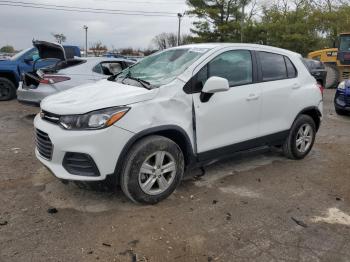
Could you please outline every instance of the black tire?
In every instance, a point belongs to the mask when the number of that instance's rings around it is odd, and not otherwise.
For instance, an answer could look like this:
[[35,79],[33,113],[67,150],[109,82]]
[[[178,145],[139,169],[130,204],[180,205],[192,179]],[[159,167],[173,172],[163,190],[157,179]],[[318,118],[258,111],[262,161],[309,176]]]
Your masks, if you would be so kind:
[[327,72],[326,82],[324,86],[326,89],[335,88],[337,87],[339,80],[340,74],[338,69],[336,65],[325,63],[325,68]]
[[[283,145],[283,152],[286,157],[290,159],[294,159],[297,160],[302,159],[310,152],[313,146],[315,140],[316,132],[316,126],[314,121],[310,116],[306,115],[301,115],[297,117],[292,126],[289,134],[284,144]],[[298,133],[300,129],[305,126],[310,126],[311,130],[310,132],[312,132],[311,143],[308,148],[305,152],[301,152],[297,147],[297,143]]]
[[348,115],[349,113],[347,111],[339,109],[335,109],[336,113],[339,115]]
[[[129,199],[136,203],[149,204],[155,204],[169,196],[176,188],[180,183],[182,179],[184,171],[184,157],[180,148],[176,143],[169,139],[161,136],[149,136],[135,143],[128,153],[124,163],[124,166],[121,174],[120,181],[121,189]],[[172,174],[173,179],[172,180],[165,191],[158,194],[147,194],[141,187],[139,180],[142,176],[140,173],[141,167],[148,158],[149,160],[152,155],[158,152],[164,152],[171,156],[175,164],[175,170]],[[155,175],[148,175],[148,179],[152,176],[157,176]]]
[[0,101],[6,101],[15,98],[16,94],[16,87],[14,83],[8,79],[3,77],[0,77]]

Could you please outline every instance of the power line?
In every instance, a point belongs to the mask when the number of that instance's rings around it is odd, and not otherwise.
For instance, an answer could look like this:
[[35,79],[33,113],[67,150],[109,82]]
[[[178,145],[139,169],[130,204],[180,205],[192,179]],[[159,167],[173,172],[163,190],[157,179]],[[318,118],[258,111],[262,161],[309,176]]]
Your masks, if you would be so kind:
[[181,5],[185,4],[185,1],[174,1],[168,2],[170,1],[165,2],[143,1],[134,1],[116,0],[94,0],[97,2],[103,2],[101,1],[110,2],[122,3],[135,4],[158,4],[175,5]]
[[131,10],[115,9],[92,8],[82,7],[71,6],[59,5],[45,4],[41,4],[26,2],[16,1],[12,1],[0,0],[0,3],[6,3],[8,4],[22,6],[22,5],[29,6],[44,7],[49,8],[68,9],[82,11],[80,10],[89,11],[96,11],[101,12],[99,11],[108,12],[122,12],[133,13],[150,14],[154,14],[177,15],[177,13],[168,12],[154,11],[135,11]]
[[169,17],[173,18],[177,16],[174,15],[158,14],[138,13],[124,12],[109,12],[103,11],[83,10],[73,9],[63,8],[45,7],[41,6],[29,5],[18,4],[2,3],[0,1],[0,6],[15,7],[19,7],[37,9],[51,10],[62,11],[72,12],[83,13],[105,14],[112,14],[110,15],[116,14],[123,15],[136,16],[155,17]]
[[36,6],[25,5],[17,4],[8,4],[0,3],[0,6],[17,7],[29,8],[40,9],[50,10],[65,11],[71,12],[86,13],[105,14],[115,14],[126,15],[143,16],[147,16],[166,17],[177,17],[174,15],[164,15],[158,14],[160,15],[154,14],[149,14],[135,13],[131,13],[113,12],[93,11],[69,9],[59,8],[44,7]]

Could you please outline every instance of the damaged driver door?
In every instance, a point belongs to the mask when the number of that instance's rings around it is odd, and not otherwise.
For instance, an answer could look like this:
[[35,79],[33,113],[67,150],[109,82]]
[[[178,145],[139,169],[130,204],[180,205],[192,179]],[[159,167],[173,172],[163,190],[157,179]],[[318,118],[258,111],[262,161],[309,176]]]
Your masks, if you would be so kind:
[[258,84],[253,83],[253,60],[250,50],[231,50],[220,54],[214,58],[199,71],[195,78],[195,86],[199,86],[203,87],[208,80],[213,76],[228,80],[227,89],[215,90],[214,93],[207,93],[199,92],[193,94],[193,100],[195,116],[195,125],[197,145],[197,153],[204,158],[210,154],[223,149],[222,153],[229,153],[230,149],[239,143],[253,139],[258,137],[259,131],[261,104],[261,89]]

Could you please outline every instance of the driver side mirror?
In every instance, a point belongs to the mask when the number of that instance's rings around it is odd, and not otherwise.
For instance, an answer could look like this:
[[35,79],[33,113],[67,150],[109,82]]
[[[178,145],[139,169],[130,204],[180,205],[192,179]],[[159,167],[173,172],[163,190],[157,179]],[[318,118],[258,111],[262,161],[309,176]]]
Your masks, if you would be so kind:
[[229,89],[229,83],[227,79],[219,77],[213,76],[214,77],[210,77],[205,83],[201,93],[200,98],[201,102],[208,102],[212,95],[215,93],[228,91]]

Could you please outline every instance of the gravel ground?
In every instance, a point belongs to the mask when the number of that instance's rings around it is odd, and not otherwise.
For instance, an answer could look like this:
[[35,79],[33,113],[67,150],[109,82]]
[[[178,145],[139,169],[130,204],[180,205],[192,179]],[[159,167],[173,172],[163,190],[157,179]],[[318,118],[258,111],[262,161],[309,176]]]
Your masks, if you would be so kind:
[[[34,157],[34,150],[32,118],[37,109],[21,105],[16,101],[0,102],[0,261],[202,261],[350,261],[350,117],[340,117],[335,114],[332,103],[335,90],[326,90],[324,117],[314,148],[306,159],[299,161],[286,160],[277,151],[251,154],[211,165],[205,169],[206,175],[200,178],[188,177],[170,198],[154,206],[142,206],[131,203],[121,193],[97,192],[80,189],[71,184],[64,185],[47,172]],[[55,208],[58,213],[48,213],[49,208]],[[195,170],[191,175],[201,173]]]

